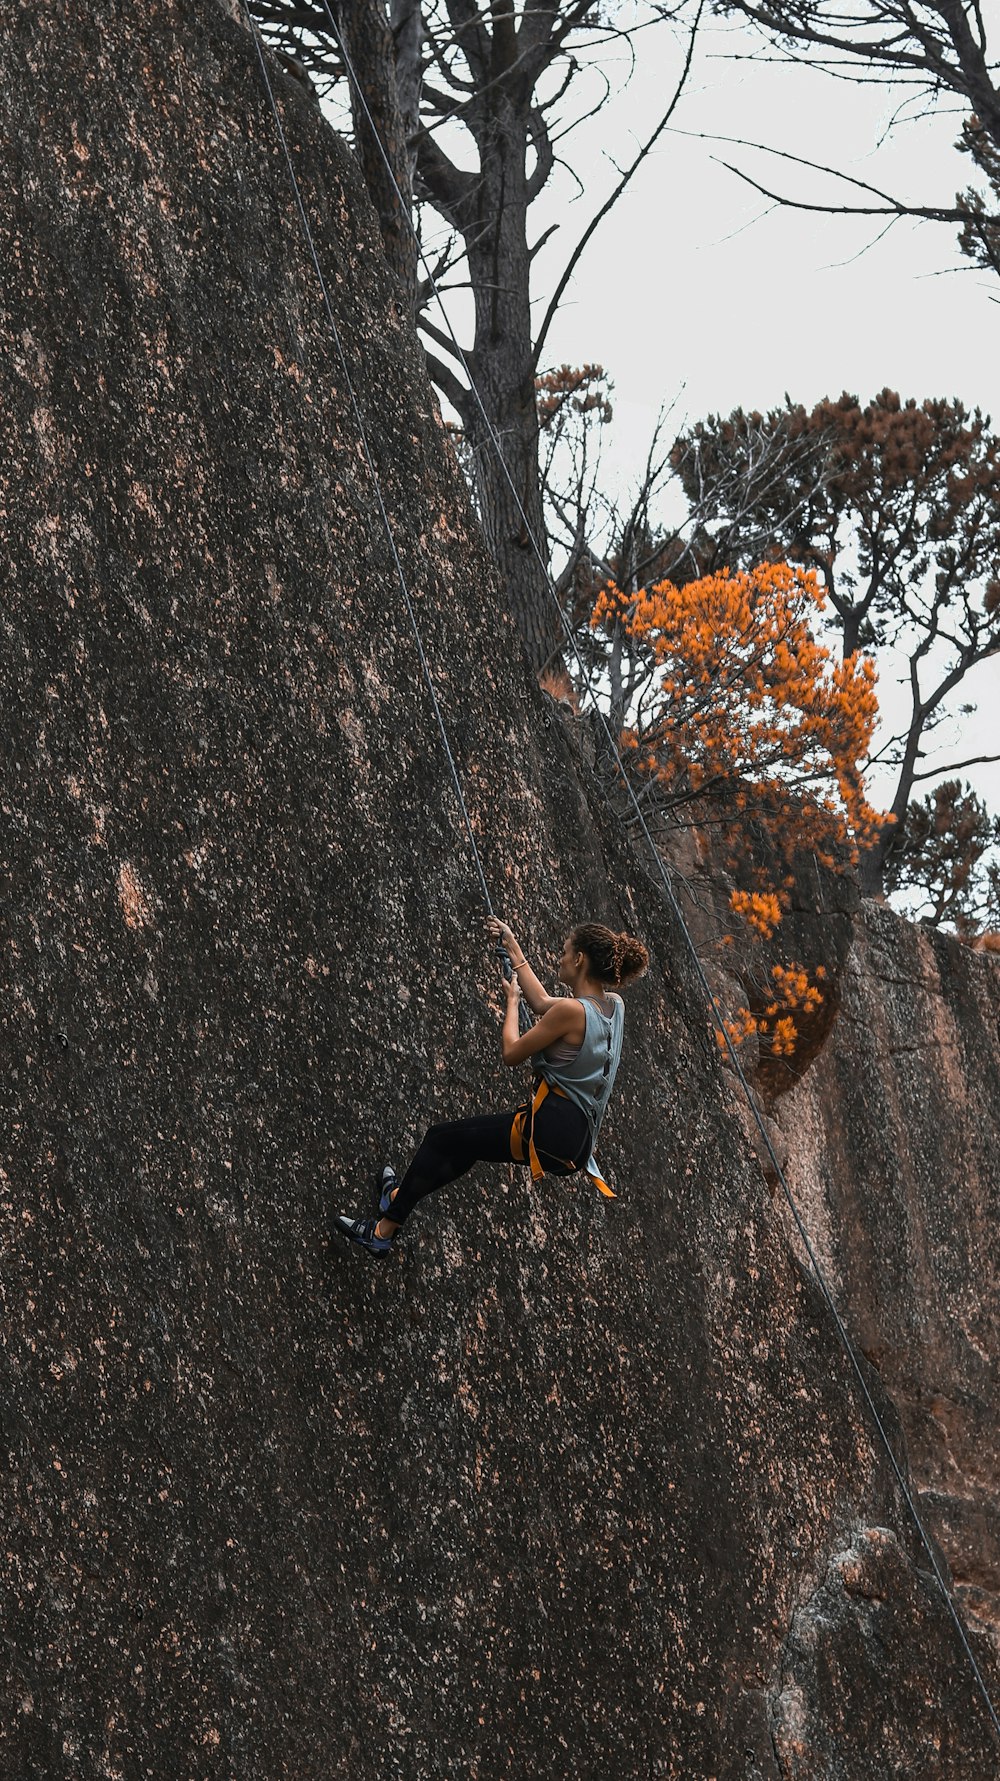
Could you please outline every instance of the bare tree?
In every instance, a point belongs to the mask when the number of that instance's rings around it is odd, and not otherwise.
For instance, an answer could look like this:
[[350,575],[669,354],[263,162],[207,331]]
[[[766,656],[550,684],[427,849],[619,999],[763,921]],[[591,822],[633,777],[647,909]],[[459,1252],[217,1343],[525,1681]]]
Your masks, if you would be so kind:
[[[539,669],[561,645],[561,629],[546,589],[547,540],[538,465],[539,431],[534,385],[541,353],[562,296],[600,222],[619,198],[666,128],[689,71],[700,5],[682,36],[677,79],[655,128],[622,169],[611,196],[591,217],[570,250],[540,322],[532,318],[532,265],[546,235],[530,242],[530,210],[565,157],[565,140],[573,128],[608,99],[611,84],[601,65],[615,46],[633,52],[640,31],[674,17],[674,0],[643,0],[630,26],[617,26],[608,7],[590,0],[369,0],[252,0],[253,10],[270,40],[328,86],[344,72],[341,45],[360,72],[375,122],[385,137],[399,188],[409,203],[408,177],[424,228],[428,211],[445,227],[435,249],[435,277],[451,289],[462,283],[472,290],[474,333],[463,354],[439,319],[428,312],[426,285],[416,280],[415,301],[432,377],[462,422],[482,520],[532,663]],[[355,129],[372,195],[387,232],[387,248],[406,282],[396,243],[398,203],[386,187],[387,173],[370,166],[371,133],[355,99]],[[468,386],[463,361],[468,364],[484,409]],[[498,463],[490,431],[499,437],[504,463]]]
[[727,16],[739,15],[755,23],[769,40],[775,41],[790,58],[801,60],[804,53],[819,66],[841,77],[846,70],[859,79],[903,84],[922,94],[956,96],[977,114],[992,140],[1000,147],[1000,101],[987,41],[984,12],[978,0],[857,0],[853,7],[838,0],[715,0],[715,10]]
[[[850,196],[835,204],[794,199],[734,165],[731,170],[771,201],[814,212],[932,220],[960,225],[962,250],[977,262],[998,270],[997,236],[1000,231],[1000,188],[996,179],[1000,149],[1000,86],[997,81],[998,62],[987,40],[986,13],[979,0],[856,0],[853,6],[838,0],[711,0],[718,15],[743,18],[757,27],[766,47],[774,46],[790,62],[806,61],[836,78],[889,85],[899,93],[902,113],[911,100],[922,106],[956,101],[969,112],[960,143],[986,177],[987,195],[975,190],[958,195],[954,205],[911,204],[854,175],[784,151],[768,150],[779,158],[833,176],[850,188]],[[767,145],[745,142],[740,146],[757,148]]]

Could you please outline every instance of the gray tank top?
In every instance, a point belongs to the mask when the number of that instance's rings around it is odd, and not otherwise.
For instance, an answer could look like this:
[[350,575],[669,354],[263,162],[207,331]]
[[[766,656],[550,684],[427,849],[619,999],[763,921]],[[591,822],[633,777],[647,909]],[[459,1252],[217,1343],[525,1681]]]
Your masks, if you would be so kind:
[[624,1005],[621,997],[611,996],[612,1012],[609,1017],[592,998],[579,998],[585,1011],[586,1029],[584,1039],[574,1057],[568,1060],[559,1054],[564,1048],[560,1045],[539,1054],[538,1067],[541,1076],[561,1089],[586,1115],[591,1127],[592,1141],[596,1139],[611,1093],[622,1050]]

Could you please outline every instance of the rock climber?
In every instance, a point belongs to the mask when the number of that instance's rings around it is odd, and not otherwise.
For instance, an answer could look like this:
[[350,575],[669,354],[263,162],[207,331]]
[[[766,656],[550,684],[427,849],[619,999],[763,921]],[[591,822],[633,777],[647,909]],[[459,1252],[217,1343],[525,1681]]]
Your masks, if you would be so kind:
[[[380,1218],[358,1219],[340,1213],[333,1222],[339,1233],[376,1256],[389,1256],[400,1228],[421,1200],[465,1173],[478,1161],[529,1166],[535,1180],[544,1174],[567,1175],[583,1169],[606,1196],[614,1197],[600,1174],[593,1151],[621,1057],[624,1002],[614,991],[646,972],[649,960],[646,947],[633,936],[590,921],[574,928],[564,943],[557,974],[569,994],[550,996],[530,966],[509,925],[490,916],[486,928],[511,960],[501,1041],[503,1063],[513,1068],[533,1058],[535,1075],[532,1097],[514,1110],[430,1126],[399,1183],[392,1165],[385,1165],[376,1179]],[[523,1035],[519,1034],[519,1004],[522,994],[537,1020]]]

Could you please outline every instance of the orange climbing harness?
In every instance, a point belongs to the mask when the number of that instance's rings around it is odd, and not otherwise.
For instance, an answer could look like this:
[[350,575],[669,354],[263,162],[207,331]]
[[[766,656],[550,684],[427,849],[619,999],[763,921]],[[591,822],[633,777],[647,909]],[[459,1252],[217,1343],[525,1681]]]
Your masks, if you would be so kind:
[[[511,1150],[515,1161],[524,1162],[526,1148],[532,1179],[539,1180],[546,1172],[539,1158],[534,1139],[534,1124],[536,1113],[550,1092],[567,1100],[571,1099],[562,1088],[541,1077],[536,1079],[534,1096],[530,1104],[519,1110],[515,1116],[511,1133]],[[597,1170],[595,1159],[592,1154],[584,1170],[602,1195],[609,1198],[617,1197]],[[557,1161],[564,1164],[566,1173],[575,1172],[578,1166],[573,1159],[558,1158]]]

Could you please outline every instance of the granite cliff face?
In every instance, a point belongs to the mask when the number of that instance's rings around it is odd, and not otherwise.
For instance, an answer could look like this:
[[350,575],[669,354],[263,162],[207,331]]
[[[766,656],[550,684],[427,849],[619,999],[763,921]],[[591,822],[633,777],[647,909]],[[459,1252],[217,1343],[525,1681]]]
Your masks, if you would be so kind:
[[[360,1202],[375,1164],[413,1144],[425,1123],[514,1097],[499,1065],[494,965],[482,940],[477,886],[247,36],[214,0],[25,0],[0,18],[2,498],[3,863],[9,908],[3,1005],[3,1665],[2,1776],[219,1778],[684,1777],[685,1781],[984,1776],[994,1771],[990,1729],[823,1310],[723,1091],[721,1072],[682,944],[504,620],[414,344],[402,325],[351,159],[294,81],[275,79],[496,899],[541,962],[585,913],[642,931],[654,968],[630,999],[627,1057],[602,1149],[621,1196],[607,1207],[584,1187],[479,1173],[427,1211],[393,1264],[382,1268],[331,1243],[330,1210]],[[974,1295],[942,1268],[967,1310],[940,1389],[973,1391]],[[871,1319],[872,1381],[903,1454],[917,1420],[895,1421],[883,1328]],[[922,1313],[890,1234],[899,1294]],[[971,1407],[960,1462],[969,1477],[978,1423]]]
[[864,903],[841,979],[840,1013],[821,1056],[776,1110],[789,1144],[789,1171],[852,1330],[898,1408],[922,1513],[948,1558],[966,1617],[1000,1642],[1000,1352],[996,1316],[1000,1279],[1000,965],[989,955],[977,956],[953,940],[923,932],[876,905]]

